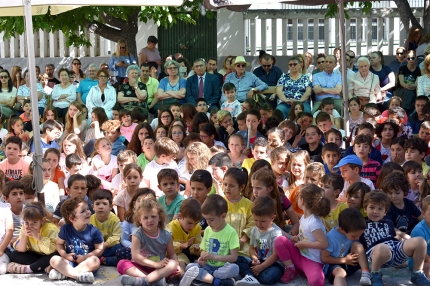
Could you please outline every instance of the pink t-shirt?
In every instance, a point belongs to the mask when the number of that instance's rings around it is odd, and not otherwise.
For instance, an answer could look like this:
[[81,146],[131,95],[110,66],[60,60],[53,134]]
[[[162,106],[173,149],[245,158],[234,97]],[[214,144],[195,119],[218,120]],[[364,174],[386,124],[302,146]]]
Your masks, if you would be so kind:
[[23,176],[25,176],[28,172],[30,163],[20,158],[18,162],[15,164],[10,164],[7,159],[3,160],[0,164],[0,170],[2,170],[3,171],[5,175],[6,181],[21,180]]
[[120,130],[122,136],[123,136],[130,142],[135,128],[137,125],[136,123],[132,123],[130,126],[126,127],[121,125]]

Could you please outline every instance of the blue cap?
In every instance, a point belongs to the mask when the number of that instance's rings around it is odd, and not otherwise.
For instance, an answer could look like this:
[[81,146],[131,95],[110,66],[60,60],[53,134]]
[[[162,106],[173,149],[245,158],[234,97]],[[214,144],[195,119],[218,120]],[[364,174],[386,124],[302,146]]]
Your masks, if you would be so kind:
[[353,164],[361,166],[363,165],[362,162],[358,156],[354,155],[348,155],[341,159],[337,165],[333,167],[333,170],[337,170],[341,167],[347,164]]

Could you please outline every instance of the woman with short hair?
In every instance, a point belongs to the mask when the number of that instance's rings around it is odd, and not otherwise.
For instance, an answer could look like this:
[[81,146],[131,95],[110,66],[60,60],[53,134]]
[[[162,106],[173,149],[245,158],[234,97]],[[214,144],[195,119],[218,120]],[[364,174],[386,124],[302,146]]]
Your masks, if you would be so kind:
[[358,97],[362,106],[370,102],[375,103],[382,100],[380,91],[379,80],[378,76],[370,72],[370,61],[365,57],[361,57],[357,59],[358,72],[351,75],[349,79],[348,92],[348,98]]

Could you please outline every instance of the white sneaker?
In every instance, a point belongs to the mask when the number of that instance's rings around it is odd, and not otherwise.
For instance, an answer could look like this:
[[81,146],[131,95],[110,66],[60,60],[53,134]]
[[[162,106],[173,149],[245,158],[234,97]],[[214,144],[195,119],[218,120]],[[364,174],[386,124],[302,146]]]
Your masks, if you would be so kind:
[[254,277],[249,275],[247,275],[242,279],[240,280],[235,283],[235,286],[239,286],[256,285],[260,285],[259,281]]
[[78,282],[89,283],[93,283],[94,281],[94,277],[92,272],[83,272],[78,274],[77,279]]
[[372,285],[371,278],[371,274],[369,273],[362,273],[359,283],[361,285]]
[[7,271],[7,266],[10,262],[10,258],[7,256],[9,255],[3,254],[4,255],[0,256],[0,275],[5,274]]
[[190,286],[195,278],[197,277],[199,273],[199,268],[196,266],[192,266],[194,267],[191,267],[186,271],[181,280],[179,286]]
[[49,274],[49,279],[54,280],[62,280],[67,279],[67,276],[66,276],[55,269],[52,269]]

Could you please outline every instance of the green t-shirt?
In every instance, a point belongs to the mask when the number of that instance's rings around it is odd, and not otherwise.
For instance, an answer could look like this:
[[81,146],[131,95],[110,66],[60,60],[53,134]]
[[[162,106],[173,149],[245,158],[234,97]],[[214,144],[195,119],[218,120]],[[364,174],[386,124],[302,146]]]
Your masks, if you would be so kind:
[[[145,168],[147,164],[148,164],[152,161],[147,160],[144,153],[141,153],[137,158],[137,163],[142,169],[143,172]],[[154,156],[153,160],[154,160],[158,157]]]
[[[228,224],[219,232],[214,232],[211,227],[208,226],[205,230],[203,239],[200,245],[200,248],[205,251],[215,255],[224,256],[229,255],[231,250],[235,249],[240,247],[239,240],[236,230]],[[224,266],[225,262],[216,261],[212,260],[208,260],[207,264],[211,266],[218,267]]]
[[158,198],[158,201],[161,205],[165,211],[167,215],[166,220],[166,224],[172,221],[173,217],[179,213],[182,202],[185,198],[180,194],[178,192],[178,194],[174,200],[168,205],[166,203],[166,196],[164,195]]

